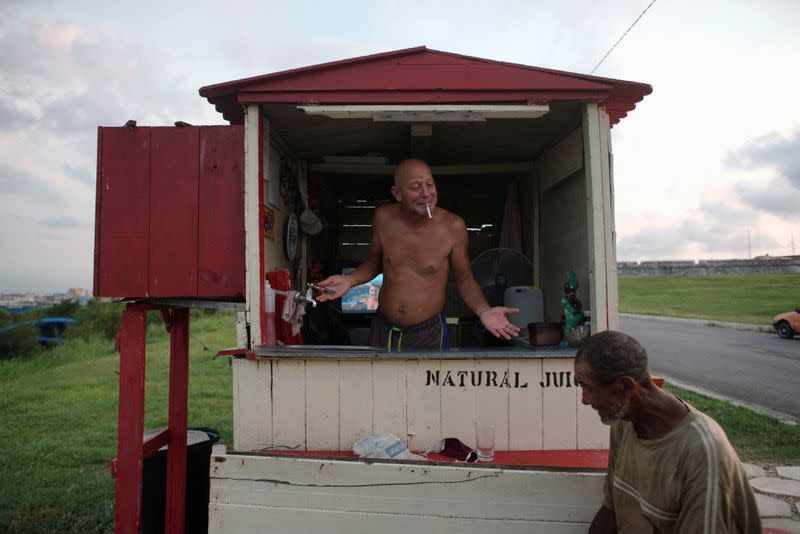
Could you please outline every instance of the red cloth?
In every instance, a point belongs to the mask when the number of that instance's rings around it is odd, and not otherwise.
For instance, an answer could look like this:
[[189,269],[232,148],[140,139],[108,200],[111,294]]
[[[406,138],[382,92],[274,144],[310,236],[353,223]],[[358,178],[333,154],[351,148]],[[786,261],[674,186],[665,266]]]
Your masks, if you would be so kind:
[[[298,345],[303,344],[302,334],[292,335],[291,330],[291,326],[280,318],[280,314],[276,313],[276,339],[282,343],[288,345]],[[278,269],[267,274],[267,278],[273,289],[284,291],[288,291],[292,290],[290,275],[288,269]],[[286,297],[281,295],[276,295],[276,310],[283,310],[284,304]]]

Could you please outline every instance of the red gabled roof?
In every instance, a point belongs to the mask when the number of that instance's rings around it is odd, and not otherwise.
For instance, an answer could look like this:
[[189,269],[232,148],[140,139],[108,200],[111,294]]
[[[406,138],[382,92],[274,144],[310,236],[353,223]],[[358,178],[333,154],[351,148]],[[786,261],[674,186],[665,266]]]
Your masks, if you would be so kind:
[[514,102],[599,101],[604,103],[613,125],[635,108],[636,103],[652,91],[652,86],[645,84],[491,60],[433,50],[423,46],[337,61],[206,86],[200,89],[200,95],[206,98],[232,123],[243,123],[243,103],[281,103],[360,104],[374,103],[399,104],[459,102],[482,103]]

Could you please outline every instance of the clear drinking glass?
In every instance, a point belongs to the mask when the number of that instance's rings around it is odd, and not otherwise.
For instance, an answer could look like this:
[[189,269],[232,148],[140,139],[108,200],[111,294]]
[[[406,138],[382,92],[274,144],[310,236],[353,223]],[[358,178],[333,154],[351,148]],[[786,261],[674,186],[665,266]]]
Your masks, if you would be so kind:
[[478,461],[485,462],[490,462],[494,460],[495,446],[495,423],[488,421],[479,421],[476,425],[476,436]]

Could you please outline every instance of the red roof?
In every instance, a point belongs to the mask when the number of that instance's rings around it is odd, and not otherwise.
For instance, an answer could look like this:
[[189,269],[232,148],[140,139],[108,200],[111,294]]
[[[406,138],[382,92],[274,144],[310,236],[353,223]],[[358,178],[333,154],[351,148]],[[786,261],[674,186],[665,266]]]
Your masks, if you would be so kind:
[[337,61],[206,86],[198,91],[231,123],[243,123],[243,103],[391,104],[460,103],[517,103],[522,102],[545,103],[560,101],[603,101],[613,125],[635,108],[636,103],[652,92],[652,87],[646,84],[497,61],[433,50],[423,46]]

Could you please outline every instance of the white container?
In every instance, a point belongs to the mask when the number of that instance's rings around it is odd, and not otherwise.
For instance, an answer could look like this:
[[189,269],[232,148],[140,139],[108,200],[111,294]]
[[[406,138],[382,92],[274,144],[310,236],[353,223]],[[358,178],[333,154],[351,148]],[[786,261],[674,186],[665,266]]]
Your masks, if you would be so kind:
[[544,322],[543,299],[543,295],[541,289],[537,287],[523,286],[513,286],[506,289],[504,295],[504,306],[509,307],[519,308],[520,312],[508,316],[510,322],[521,329],[521,333],[527,333],[527,324],[534,322]]
[[269,282],[265,280],[265,322],[264,345],[270,347],[274,347],[276,343],[275,305],[276,295]]

